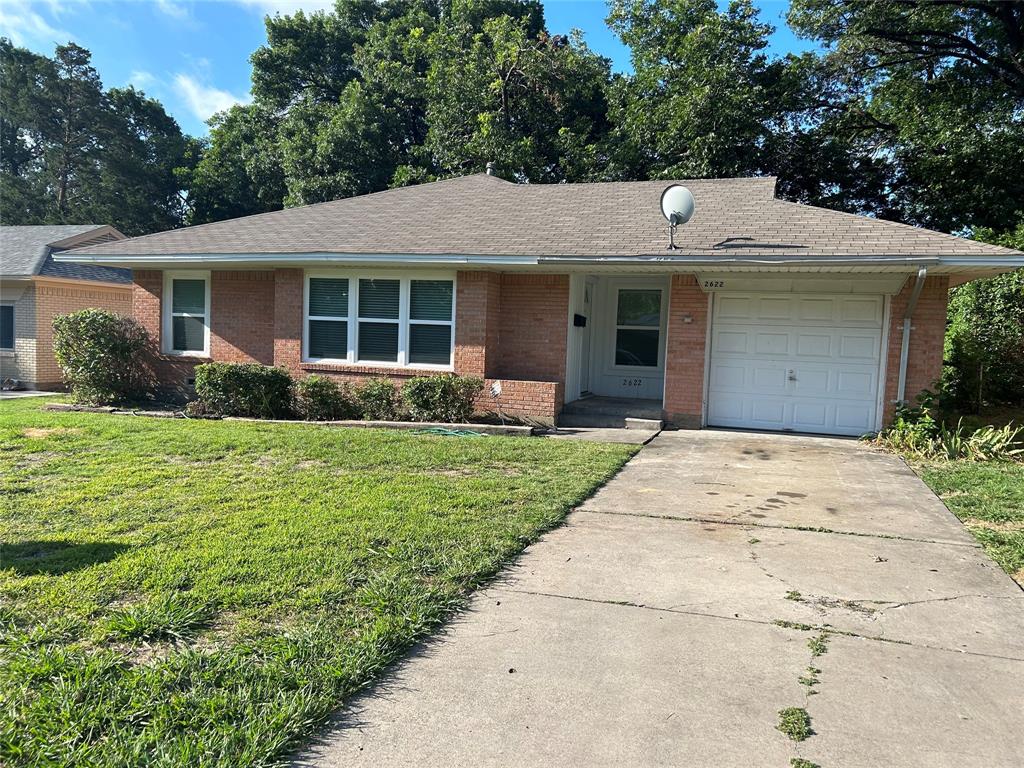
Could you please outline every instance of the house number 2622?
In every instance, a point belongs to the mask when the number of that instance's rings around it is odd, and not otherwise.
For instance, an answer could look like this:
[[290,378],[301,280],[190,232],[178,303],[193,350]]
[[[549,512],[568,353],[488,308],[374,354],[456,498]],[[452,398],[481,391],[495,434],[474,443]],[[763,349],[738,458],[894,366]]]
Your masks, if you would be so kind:
[[637,387],[641,386],[643,382],[641,378],[624,378],[622,381],[622,386],[627,387]]

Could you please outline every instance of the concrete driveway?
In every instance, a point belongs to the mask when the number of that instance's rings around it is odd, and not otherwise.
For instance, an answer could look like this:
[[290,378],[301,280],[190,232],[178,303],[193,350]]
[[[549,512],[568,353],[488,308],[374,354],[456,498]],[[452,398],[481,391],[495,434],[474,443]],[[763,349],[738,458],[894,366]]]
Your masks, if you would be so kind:
[[[417,650],[377,687],[355,700],[297,766],[787,766],[797,756],[829,768],[864,766],[1024,766],[1024,593],[989,559],[954,517],[901,461],[846,440],[705,431],[662,433],[562,527],[531,547],[502,581],[476,596],[469,609],[438,638]],[[797,743],[776,729],[779,709],[805,708],[814,734]]]

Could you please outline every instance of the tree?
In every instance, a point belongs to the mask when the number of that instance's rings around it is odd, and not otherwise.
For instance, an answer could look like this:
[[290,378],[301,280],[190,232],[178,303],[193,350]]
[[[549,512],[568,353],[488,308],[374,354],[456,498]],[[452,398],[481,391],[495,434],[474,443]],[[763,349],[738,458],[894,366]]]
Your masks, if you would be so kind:
[[820,40],[828,47],[823,64],[846,89],[831,106],[855,139],[874,146],[876,163],[889,166],[886,208],[893,218],[946,231],[968,231],[979,226],[1005,232],[1013,227],[1024,187],[1024,2],[982,2],[960,3],[926,0],[877,0],[850,4],[836,0],[794,0],[788,19],[799,33]]
[[750,0],[735,0],[722,12],[713,0],[613,0],[608,23],[630,49],[634,71],[633,77],[618,80],[613,114],[623,151],[630,159],[621,163],[626,175],[671,178],[748,175],[763,170],[762,152],[776,108],[769,96],[780,72],[763,52],[773,28],[760,22]]
[[104,91],[87,50],[72,43],[58,47],[52,60],[17,47],[0,38],[0,70],[6,90],[0,104],[0,204],[5,224],[102,222],[112,224],[128,234],[140,234],[181,224],[183,211],[178,166],[187,161],[188,141],[159,103],[130,88]]

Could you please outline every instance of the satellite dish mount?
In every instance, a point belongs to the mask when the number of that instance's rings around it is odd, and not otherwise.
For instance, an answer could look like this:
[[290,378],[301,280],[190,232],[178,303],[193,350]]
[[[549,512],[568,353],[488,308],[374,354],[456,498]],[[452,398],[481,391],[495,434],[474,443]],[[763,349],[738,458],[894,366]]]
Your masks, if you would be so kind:
[[661,211],[669,223],[669,241],[668,250],[679,250],[674,241],[677,226],[688,222],[691,218],[695,209],[694,197],[686,187],[675,184],[666,188],[661,194]]

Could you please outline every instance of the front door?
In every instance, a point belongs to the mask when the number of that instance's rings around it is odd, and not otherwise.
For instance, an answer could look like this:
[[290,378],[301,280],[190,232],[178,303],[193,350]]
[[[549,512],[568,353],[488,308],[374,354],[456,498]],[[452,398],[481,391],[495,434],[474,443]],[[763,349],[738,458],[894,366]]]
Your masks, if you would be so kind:
[[595,395],[660,400],[663,394],[668,290],[668,281],[662,278],[601,277],[595,287],[594,320],[590,388]]

